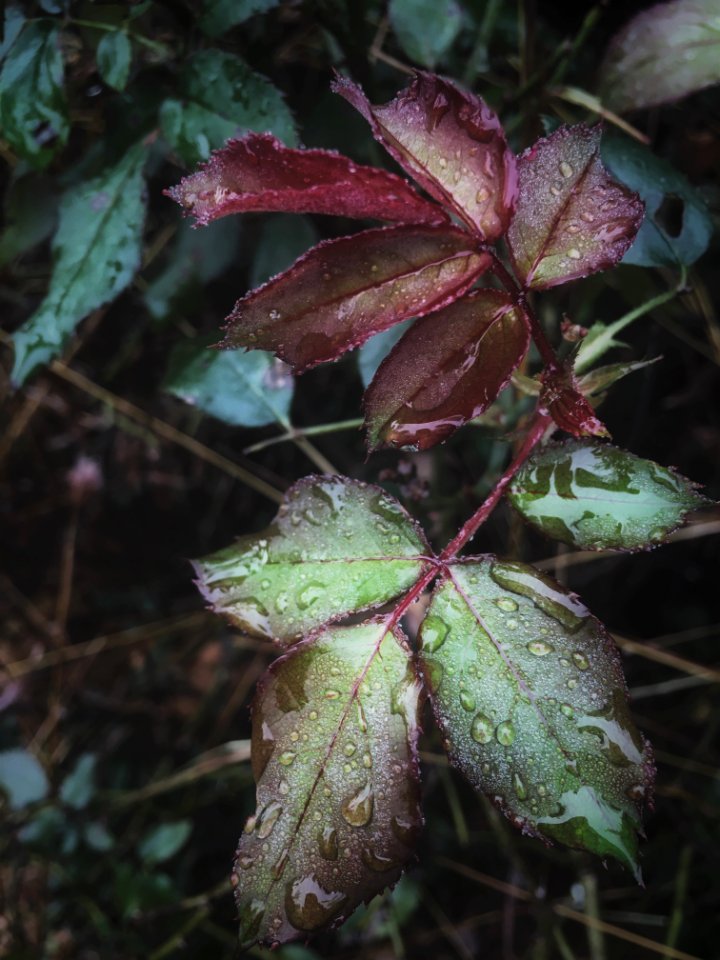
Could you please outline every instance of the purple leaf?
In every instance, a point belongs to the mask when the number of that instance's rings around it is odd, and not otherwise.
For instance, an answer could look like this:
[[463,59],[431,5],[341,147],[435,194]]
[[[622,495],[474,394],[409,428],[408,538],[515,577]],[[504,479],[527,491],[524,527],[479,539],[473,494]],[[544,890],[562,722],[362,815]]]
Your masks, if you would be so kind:
[[239,301],[228,319],[223,346],[269,349],[301,371],[323,361],[332,360],[381,331],[405,319],[435,310],[462,295],[490,265],[489,255],[474,248],[473,239],[453,226],[405,226],[372,229],[353,236],[319,243],[287,270]]
[[571,367],[564,367],[559,370],[546,372],[542,378],[543,385],[540,395],[540,404],[550,415],[558,427],[576,437],[591,436],[610,437],[609,432],[603,423],[595,416],[594,408],[581,392]]
[[508,233],[508,244],[516,273],[526,287],[537,289],[547,288],[609,268],[620,260],[633,241],[642,221],[644,206],[636,194],[612,179],[600,161],[600,129],[580,126],[559,129],[548,137],[540,140],[520,157],[518,162],[519,190],[516,213]]
[[383,362],[366,393],[365,404],[368,441],[371,450],[384,446],[408,446],[419,450],[428,448],[450,436],[457,428],[483,412],[496,398],[527,350],[529,335],[523,314],[515,307],[507,294],[497,290],[478,290],[449,306],[415,323]]
[[443,210],[421,197],[403,178],[388,172],[359,164],[337,153],[318,149],[291,149],[269,134],[252,133],[238,140],[231,140],[197,171],[166,192],[202,225],[229,214],[252,211],[279,211],[322,214],[412,223],[442,223],[448,220]]
[[382,106],[372,106],[359,86],[344,78],[336,79],[334,90],[350,102],[371,124],[375,137],[404,169],[431,195],[451,208],[482,240],[492,242],[507,230],[513,212],[517,191],[516,160],[508,147],[498,118],[482,99],[464,91],[449,81],[428,73],[418,73],[411,84],[392,101]]

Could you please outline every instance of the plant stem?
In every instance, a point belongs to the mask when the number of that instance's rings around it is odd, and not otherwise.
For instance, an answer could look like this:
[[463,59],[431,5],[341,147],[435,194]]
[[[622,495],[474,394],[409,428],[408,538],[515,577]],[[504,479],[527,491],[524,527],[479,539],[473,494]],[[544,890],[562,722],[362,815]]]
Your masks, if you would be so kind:
[[255,443],[243,450],[243,454],[248,454],[258,452],[273,445],[296,440],[300,437],[315,436],[359,428],[365,422],[361,417],[346,420],[301,428],[290,428],[283,434]]

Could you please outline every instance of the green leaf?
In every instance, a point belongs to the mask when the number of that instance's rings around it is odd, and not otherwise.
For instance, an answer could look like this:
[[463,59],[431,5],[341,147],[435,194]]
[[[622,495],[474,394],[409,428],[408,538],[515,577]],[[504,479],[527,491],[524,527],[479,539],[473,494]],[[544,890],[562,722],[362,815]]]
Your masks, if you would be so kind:
[[254,15],[264,13],[278,5],[280,0],[204,0],[204,11],[199,21],[199,25],[205,34],[211,37],[220,37],[233,27],[245,21]]
[[360,349],[358,353],[358,366],[363,384],[367,389],[373,379],[381,363],[401,338],[413,322],[412,318],[371,337]]
[[628,22],[612,40],[600,72],[600,80],[603,102],[612,110],[619,113],[646,108],[675,100],[720,82],[720,11],[716,0],[676,0],[655,5],[641,12]]
[[[602,141],[602,156],[609,169],[618,179],[637,192],[645,203],[646,216],[633,244],[623,258],[623,263],[644,266],[671,266],[693,264],[707,249],[713,233],[713,223],[703,199],[686,178],[669,163],[635,140],[613,133],[605,136]],[[665,222],[664,214],[669,207],[674,223]]]
[[211,150],[221,147],[228,138],[239,136],[246,131],[271,132],[288,145],[294,144],[296,139],[293,120],[280,92],[266,79],[252,71],[246,63],[233,55],[214,49],[197,52],[188,60],[178,80],[178,97],[165,100],[161,107],[160,118],[163,134],[188,167],[208,158]]
[[254,427],[277,423],[289,429],[289,411],[294,389],[294,379],[288,366],[264,351],[222,351],[209,349],[209,344],[217,342],[217,335],[179,344],[171,354],[169,373],[163,383],[163,388],[189,403],[231,425]]
[[419,779],[416,750],[420,685],[413,669],[409,651],[399,631],[394,636],[385,620],[344,628],[332,628],[300,644],[274,663],[261,680],[253,708],[252,759],[257,786],[257,811],[248,820],[238,848],[234,877],[243,944],[286,942],[343,920],[362,902],[396,881],[411,854],[422,822],[419,804]]
[[6,794],[8,803],[11,809],[18,810],[27,805],[43,799],[47,796],[49,787],[48,781],[43,768],[34,756],[25,749],[11,749],[0,753],[0,790]]
[[176,310],[186,317],[194,305],[192,296],[194,287],[203,286],[222,274],[236,261],[241,233],[239,218],[227,218],[207,226],[201,231],[191,227],[187,221],[182,222],[163,269],[151,282],[144,294],[144,301],[151,315],[157,319],[163,319]]
[[589,550],[614,549],[632,552],[661,544],[670,533],[684,522],[688,513],[708,503],[697,491],[697,485],[674,471],[609,445],[580,441],[550,443],[532,457],[519,472],[509,487],[508,498],[521,515],[543,533],[565,543]]
[[118,91],[123,91],[128,81],[132,58],[132,47],[130,39],[124,31],[119,30],[105,33],[98,44],[96,56],[98,69],[100,76],[107,85]]
[[139,855],[148,864],[158,864],[171,858],[182,848],[192,832],[192,820],[181,820],[175,822],[165,823],[158,826],[145,835],[138,848]]
[[59,45],[59,30],[51,21],[36,20],[25,23],[6,56],[0,74],[0,127],[4,139],[25,159],[38,168],[45,166],[67,139],[70,126],[64,88],[64,73],[63,60]]
[[640,830],[640,804],[652,785],[654,770],[648,745],[636,730],[629,713],[619,657],[608,634],[576,597],[530,566],[483,557],[454,564],[437,587],[421,629],[421,661],[436,719],[449,745],[449,755],[475,788],[486,794],[523,832],[620,860],[639,878],[636,832]]
[[251,288],[257,287],[286,269],[319,240],[318,232],[310,218],[304,216],[288,214],[274,214],[265,219],[261,226],[259,236],[255,245],[255,253],[250,275]]
[[0,237],[0,266],[3,266],[46,239],[52,232],[57,219],[57,197],[49,180],[35,174],[14,181],[8,191],[5,204],[5,226]]
[[340,477],[307,477],[290,488],[273,523],[259,534],[239,538],[234,545],[195,562],[199,588],[215,612],[222,613],[245,631],[287,643],[351,612],[369,609],[393,599],[414,584],[428,562],[429,548],[421,531],[399,503],[377,487]]
[[115,844],[114,838],[100,821],[92,821],[83,828],[83,839],[87,846],[98,852],[105,852],[113,848]]
[[4,13],[1,39],[0,40],[0,63],[4,60],[9,50],[11,49],[25,22],[25,17],[23,11],[17,6],[13,4],[6,7]]
[[61,786],[59,796],[62,803],[71,808],[77,810],[85,808],[92,798],[96,790],[94,773],[97,760],[96,756],[88,753],[81,756],[70,774],[66,777]]
[[389,8],[390,21],[398,41],[409,58],[415,62],[430,69],[434,68],[438,61],[442,59],[454,42],[462,26],[462,7],[454,0],[391,0]]
[[59,353],[77,323],[95,309],[116,297],[131,281],[140,262],[142,230],[145,212],[143,170],[145,150],[140,144],[129,151],[119,163],[81,186],[70,188],[61,200],[58,229],[53,241],[54,266],[48,294],[36,312],[14,336],[15,360],[12,378],[16,385],[22,384],[30,373]]

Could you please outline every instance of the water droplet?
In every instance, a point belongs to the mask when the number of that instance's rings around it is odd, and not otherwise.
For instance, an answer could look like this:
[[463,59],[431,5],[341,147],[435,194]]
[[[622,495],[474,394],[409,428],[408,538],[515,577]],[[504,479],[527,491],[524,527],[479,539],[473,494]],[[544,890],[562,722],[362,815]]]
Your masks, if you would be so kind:
[[481,204],[485,203],[490,197],[490,193],[487,187],[482,186],[477,192],[475,199],[476,199],[476,203]]
[[278,792],[283,796],[288,796],[290,789],[289,782],[283,779],[280,782],[278,786]]
[[352,826],[359,827],[363,826],[369,823],[373,813],[374,797],[372,789],[369,783],[349,797],[343,800],[341,807],[341,813],[346,822]]
[[574,708],[569,704],[565,703],[560,706],[560,711],[565,717],[572,718],[574,715]]
[[289,600],[288,596],[284,593],[279,593],[275,601],[275,607],[278,613],[283,614],[287,608],[289,604]]
[[271,833],[278,819],[283,811],[282,805],[276,801],[271,801],[264,809],[259,816],[257,826],[257,834],[260,839],[266,839]]
[[334,861],[338,859],[338,845],[337,830],[331,826],[326,826],[320,833],[318,839],[320,854],[325,860]]
[[499,743],[505,746],[508,746],[512,744],[516,735],[516,731],[514,726],[510,720],[505,720],[498,725],[495,731],[495,736]]
[[358,699],[356,702],[357,709],[357,713],[358,725],[362,733],[366,733],[368,729],[368,726],[363,707],[361,702]]
[[339,699],[340,695],[339,691],[333,689],[329,689],[325,691],[325,698],[329,700],[334,700]]
[[286,751],[279,755],[278,759],[280,764],[284,766],[290,766],[294,761],[296,757],[296,753],[292,751]]
[[365,753],[362,759],[363,765],[366,769],[370,769],[372,766],[372,759],[370,753]]
[[572,177],[574,171],[571,165],[566,161],[561,161],[559,165],[559,169],[562,176],[567,179]]
[[255,829],[257,822],[257,815],[252,815],[248,817],[244,826],[244,832],[247,834],[251,834]]
[[577,651],[572,653],[572,660],[576,667],[580,670],[584,671],[589,668],[589,663],[586,657],[580,652]]
[[297,929],[310,932],[322,927],[339,914],[348,899],[347,895],[339,891],[328,891],[318,881],[313,873],[289,883],[286,888],[285,905],[288,918],[293,926]]
[[397,865],[397,861],[389,857],[378,854],[369,847],[364,847],[361,852],[361,858],[364,864],[370,869],[375,872],[384,872],[391,869]]
[[275,321],[280,319],[281,315],[279,310],[275,309],[271,309],[269,312],[269,319]]
[[433,653],[439,649],[445,641],[449,632],[449,628],[447,624],[436,618],[428,618],[422,629],[422,648],[425,653]]
[[547,794],[547,789],[545,785],[546,784],[539,784],[537,787],[537,792],[540,797],[545,797]]
[[302,589],[299,594],[297,600],[298,607],[302,610],[306,610],[319,600],[323,595],[325,589],[323,584],[316,582],[311,582]]
[[500,597],[495,600],[495,604],[502,610],[508,612],[514,612],[518,610],[518,603],[511,598],[507,597]]
[[568,256],[570,259],[577,260],[581,259],[581,251],[576,248],[570,248],[568,251]]
[[459,697],[461,705],[466,711],[471,712],[475,710],[476,706],[476,700],[467,690],[461,690]]
[[582,220],[588,223],[593,223],[595,219],[594,215],[588,211],[582,211],[580,215]]
[[293,742],[297,742],[299,739],[299,733],[295,730],[293,730],[290,734],[290,740]]
[[405,845],[412,848],[415,844],[419,833],[420,825],[418,821],[412,821],[403,817],[393,816],[391,820],[391,829],[394,835]]
[[400,536],[397,534],[391,534],[389,538],[388,538],[390,543],[395,545],[399,543],[400,541]]
[[518,625],[518,621],[514,619],[509,619],[506,624],[506,627],[511,630],[513,630],[517,629]]
[[244,855],[237,858],[237,865],[243,870],[248,870],[256,862],[256,857],[252,856]]
[[527,797],[527,790],[523,780],[516,771],[513,775],[513,784],[516,795],[520,800],[525,800]]
[[345,746],[343,751],[346,757],[350,757],[354,755],[357,749],[355,744],[349,741]]
[[271,581],[268,579],[263,579],[260,584],[261,589],[266,590],[271,586]]
[[566,685],[568,689],[572,690],[576,688],[578,681],[574,678],[572,678],[568,680]]
[[538,657],[542,657],[547,655],[552,652],[553,652],[554,648],[549,642],[539,639],[527,643],[527,648],[529,652]]
[[639,783],[630,786],[626,791],[627,797],[635,802],[640,802],[645,798],[646,792],[646,788],[644,784]]
[[553,184],[554,185],[551,185],[549,189],[550,193],[554,196],[559,196],[562,192],[560,188]]
[[482,713],[478,713],[473,720],[471,727],[471,736],[477,743],[484,744],[490,742],[493,736],[493,725],[489,718]]
[[424,671],[427,682],[431,692],[437,692],[442,684],[443,676],[443,666],[436,660],[427,660],[424,665]]
[[447,159],[441,156],[438,160],[438,165],[443,169],[447,168]]

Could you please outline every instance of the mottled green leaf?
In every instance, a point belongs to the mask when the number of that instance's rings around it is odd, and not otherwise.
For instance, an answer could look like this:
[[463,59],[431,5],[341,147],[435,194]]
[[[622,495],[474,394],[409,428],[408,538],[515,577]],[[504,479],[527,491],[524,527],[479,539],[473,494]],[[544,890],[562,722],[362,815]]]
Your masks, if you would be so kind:
[[512,482],[507,495],[510,501],[523,517],[548,536],[580,548],[592,550],[614,549],[634,551],[651,547],[663,542],[669,533],[684,522],[688,512],[699,508],[707,502],[697,491],[697,486],[674,471],[609,445],[580,441],[572,441],[565,443],[550,443],[529,459]]
[[462,26],[462,9],[456,0],[391,0],[389,7],[390,20],[397,39],[405,52],[411,60],[430,69],[434,68],[436,64],[452,46]]
[[654,770],[649,748],[630,718],[619,656],[603,626],[590,615],[578,598],[530,566],[484,557],[454,564],[437,587],[421,629],[421,661],[436,718],[449,745],[450,757],[475,787],[487,795],[523,832],[620,860],[639,877],[636,834],[640,829],[640,804],[652,786]]
[[43,768],[34,756],[29,752],[23,749],[12,749],[0,752],[0,791],[6,794],[10,808],[17,810],[31,803],[44,799],[48,792],[49,784]]
[[291,146],[296,140],[293,120],[280,92],[267,80],[255,72],[240,58],[216,49],[199,51],[188,59],[178,80],[178,96],[165,100],[161,108],[161,129],[172,147],[188,166],[208,158],[211,150],[221,147],[227,139],[239,136],[246,131],[271,132]]
[[138,850],[141,857],[146,863],[155,864],[168,860],[180,850],[192,832],[192,822],[188,820],[182,820],[175,822],[162,823],[147,833],[140,843]]
[[381,363],[390,352],[410,326],[414,320],[410,319],[371,337],[360,349],[358,353],[358,365],[363,385],[368,387]]
[[44,167],[67,139],[69,128],[68,110],[64,89],[64,73],[63,60],[59,45],[59,30],[53,22],[43,20],[25,22],[5,58],[0,75],[0,128],[3,138],[25,159],[36,167]]
[[429,549],[423,534],[399,503],[377,487],[340,477],[308,477],[291,487],[273,523],[259,534],[239,538],[234,545],[195,562],[199,588],[214,609],[248,632],[288,642],[348,613],[375,607],[399,595],[414,583],[427,564]]
[[49,179],[33,174],[14,181],[9,188],[5,204],[5,225],[0,236],[0,266],[4,265],[46,239],[52,232],[57,219],[57,196]]
[[713,232],[713,223],[703,199],[686,178],[669,163],[635,140],[613,133],[603,137],[601,153],[604,161],[610,170],[619,180],[638,193],[645,203],[646,215],[635,240],[623,258],[623,263],[644,266],[671,266],[693,264],[707,249]]
[[629,21],[612,40],[600,73],[601,91],[604,103],[614,111],[619,112],[641,109],[676,100],[690,93],[720,82],[720,9],[716,0],[676,0],[658,4],[642,11]]
[[118,91],[123,91],[128,81],[132,57],[132,47],[130,39],[124,31],[119,30],[105,33],[98,44],[96,56],[99,74],[107,85]]
[[396,881],[411,854],[422,822],[419,804],[419,779],[416,749],[420,685],[411,663],[409,651],[399,632],[395,636],[383,620],[350,627],[329,629],[297,646],[271,666],[259,686],[253,709],[252,760],[257,786],[257,810],[248,820],[238,848],[234,876],[243,944],[284,942],[341,922],[362,902]]
[[96,788],[95,781],[95,768],[97,760],[96,756],[90,753],[81,755],[70,774],[64,780],[60,788],[59,796],[61,801],[64,805],[76,810],[84,809],[93,797]]
[[257,14],[265,13],[279,4],[279,0],[204,0],[204,10],[199,22],[200,27],[206,35],[213,37],[220,37],[228,30]]
[[254,427],[275,423],[289,427],[289,411],[294,389],[294,379],[289,367],[271,354],[261,351],[222,351],[210,349],[210,344],[217,342],[217,336],[180,343],[171,354],[169,373],[163,383],[163,388],[187,402],[231,425]]
[[143,168],[145,149],[139,145],[129,151],[118,164],[78,187],[71,187],[61,199],[58,229],[53,241],[54,264],[49,291],[37,311],[14,336],[15,360],[12,377],[15,384],[21,384],[34,369],[47,362],[59,352],[78,322],[99,306],[113,299],[130,283],[140,262],[142,230],[145,215]]

